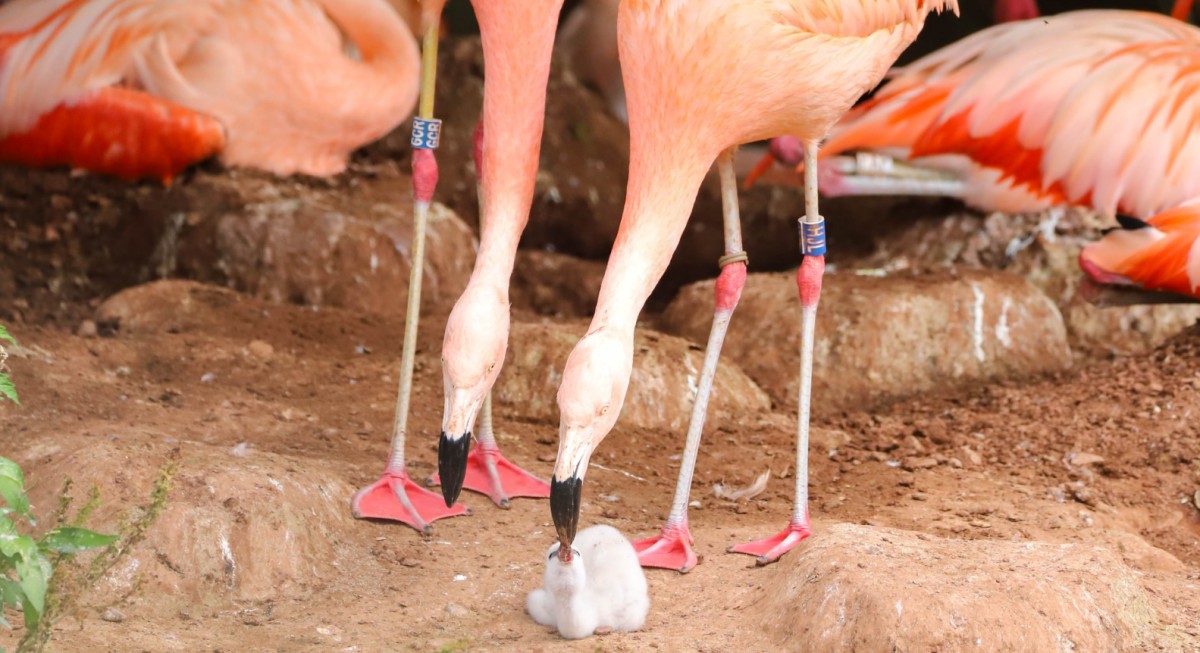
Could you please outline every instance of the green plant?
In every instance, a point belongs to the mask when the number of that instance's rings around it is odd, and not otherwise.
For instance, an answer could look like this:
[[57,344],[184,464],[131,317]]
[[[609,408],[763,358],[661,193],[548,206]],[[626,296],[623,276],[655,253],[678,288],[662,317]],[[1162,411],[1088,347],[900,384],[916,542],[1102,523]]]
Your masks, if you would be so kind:
[[17,343],[4,326],[0,324],[0,400],[7,399],[19,405],[19,399],[15,387],[8,374],[8,370],[6,363],[8,357],[8,353],[3,344],[5,342],[15,346]]
[[[105,546],[86,564],[67,564],[69,556],[57,553],[51,554],[50,559],[53,574],[46,593],[45,607],[40,626],[36,629],[27,629],[18,646],[18,653],[41,652],[48,643],[56,623],[61,616],[74,610],[79,600],[141,540],[166,506],[173,479],[178,469],[179,450],[175,449],[160,470],[153,485],[149,503],[136,509],[130,518],[122,521],[117,528],[118,534],[108,539]],[[99,491],[94,485],[90,488],[87,499],[73,518],[67,519],[72,501],[70,494],[72,482],[68,477],[60,492],[54,518],[56,526],[80,527],[99,504]]]
[[[48,531],[38,540],[18,530],[18,522],[23,519],[31,526],[36,526],[25,489],[23,474],[18,464],[0,456],[0,495],[7,505],[0,510],[0,607],[12,607],[22,610],[27,633],[39,633],[46,607],[47,588],[54,572],[52,558],[56,561],[85,549],[103,547],[117,540],[116,536],[103,535],[75,525],[58,526]],[[0,623],[7,627],[8,623],[0,611]]]

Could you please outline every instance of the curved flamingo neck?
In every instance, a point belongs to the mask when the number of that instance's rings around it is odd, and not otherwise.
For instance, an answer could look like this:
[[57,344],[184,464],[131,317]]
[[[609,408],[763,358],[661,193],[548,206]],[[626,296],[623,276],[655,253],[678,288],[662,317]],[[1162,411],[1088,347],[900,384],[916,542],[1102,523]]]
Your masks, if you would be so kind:
[[396,84],[398,80],[415,79],[420,69],[420,56],[411,32],[395,10],[383,0],[319,0],[322,7],[332,20],[356,46],[361,56],[362,63],[378,77],[379,84]]

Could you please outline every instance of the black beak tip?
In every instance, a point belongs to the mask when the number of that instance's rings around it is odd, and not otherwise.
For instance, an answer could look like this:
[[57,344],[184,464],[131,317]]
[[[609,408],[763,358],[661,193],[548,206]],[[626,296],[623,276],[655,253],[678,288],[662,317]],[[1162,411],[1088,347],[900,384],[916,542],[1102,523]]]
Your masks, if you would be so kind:
[[438,470],[443,498],[447,507],[452,507],[459,498],[465,477],[472,434],[468,433],[457,439],[450,438],[447,433],[442,432],[439,439],[438,456]]
[[574,539],[577,530],[579,515],[582,484],[582,480],[576,477],[569,477],[563,481],[554,476],[551,480],[550,498],[551,512],[560,543],[564,546],[570,546]]

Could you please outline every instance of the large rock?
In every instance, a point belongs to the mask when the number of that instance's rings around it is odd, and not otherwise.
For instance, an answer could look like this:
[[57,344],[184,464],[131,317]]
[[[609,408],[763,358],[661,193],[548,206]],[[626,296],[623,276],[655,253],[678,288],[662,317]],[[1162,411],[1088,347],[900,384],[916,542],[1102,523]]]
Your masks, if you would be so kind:
[[[409,276],[412,262],[413,228],[411,189],[406,177],[389,168],[391,174],[379,173],[377,182],[361,185],[353,192],[251,180],[238,183],[239,204],[222,212],[194,214],[177,235],[178,271],[189,277],[219,283],[270,301],[332,306],[387,315],[401,315],[406,311]],[[422,301],[425,307],[453,302],[465,286],[474,263],[476,247],[472,230],[445,206],[433,204],[427,227]]]
[[1124,564],[1120,556],[1105,548],[1081,544],[944,539],[906,531],[841,524],[826,529],[780,563],[764,582],[764,598],[753,610],[785,651],[990,651],[994,652],[1059,651],[1200,651],[1200,640],[1184,630],[1199,603],[1194,596],[1182,597],[1190,606],[1167,601],[1159,592],[1147,589],[1146,576]]
[[1007,270],[1024,276],[1053,300],[1062,311],[1072,346],[1083,349],[1139,351],[1154,348],[1200,318],[1200,306],[1172,305],[1098,308],[1078,296],[1083,276],[1076,259],[1082,246],[1100,237],[1101,230],[1116,224],[1090,211],[1057,209],[1041,214],[1020,215],[994,214],[985,216],[963,213],[918,221],[903,231],[879,242],[879,251],[858,264],[895,270],[910,269],[922,270],[952,265],[980,266]]
[[[844,272],[826,274],[817,322],[813,394],[817,410],[859,406],[879,400],[972,381],[1037,374],[1066,368],[1072,363],[1061,316],[1053,303],[1026,281],[1013,275],[962,269],[921,276],[898,274],[881,277]],[[737,363],[778,402],[793,408],[797,402],[801,315],[794,273],[751,274],[724,345],[723,358]],[[700,342],[705,341],[712,319],[713,281],[705,281],[685,288],[660,319],[666,331]]]
[[[176,471],[160,515],[139,544],[100,580],[99,586],[110,601],[119,596],[167,613],[211,603],[214,595],[233,601],[300,599],[340,578],[346,538],[357,528],[346,504],[355,489],[345,479],[351,475],[344,462],[272,454],[252,447],[230,448],[174,439],[172,433],[156,433],[152,425],[115,436],[63,433],[30,441],[15,455],[33,481],[29,495],[48,517],[64,478],[70,478],[76,488],[100,487],[102,503],[90,523],[107,530],[122,516],[142,514],[133,506],[148,506],[158,471],[175,458]],[[374,571],[380,564],[365,554],[352,563]]]
[[[686,429],[703,359],[703,349],[681,338],[641,329],[636,336],[633,373],[620,420],[621,425],[651,429],[679,431]],[[495,401],[519,411],[523,418],[558,423],[557,393],[563,368],[571,351],[586,332],[587,322],[563,323],[513,323],[507,360],[495,389]],[[706,433],[723,423],[743,419],[748,415],[770,411],[770,398],[733,363],[719,366],[709,407]]]
[[593,315],[605,269],[604,264],[557,253],[537,250],[523,250],[518,252],[516,263],[511,281],[510,300],[514,309],[531,311],[541,315],[560,317],[585,317]]

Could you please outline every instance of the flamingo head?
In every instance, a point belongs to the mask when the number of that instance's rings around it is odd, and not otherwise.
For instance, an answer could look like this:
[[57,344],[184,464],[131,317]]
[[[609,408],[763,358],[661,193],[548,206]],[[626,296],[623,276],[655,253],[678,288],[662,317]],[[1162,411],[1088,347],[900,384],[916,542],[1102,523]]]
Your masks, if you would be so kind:
[[459,496],[465,476],[472,431],[477,415],[498,377],[506,352],[509,329],[509,305],[506,287],[471,283],[456,304],[448,320],[443,344],[444,410],[438,450],[438,467],[443,496],[448,506],[452,506]]
[[559,447],[551,483],[550,499],[552,516],[561,547],[569,548],[574,539],[578,524],[582,486],[592,452],[613,428],[621,411],[632,369],[632,334],[616,334],[610,329],[600,329],[585,336],[572,352],[565,367],[558,395],[560,414]]

